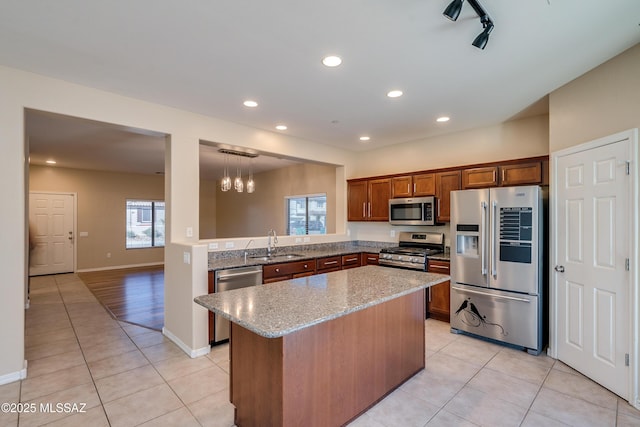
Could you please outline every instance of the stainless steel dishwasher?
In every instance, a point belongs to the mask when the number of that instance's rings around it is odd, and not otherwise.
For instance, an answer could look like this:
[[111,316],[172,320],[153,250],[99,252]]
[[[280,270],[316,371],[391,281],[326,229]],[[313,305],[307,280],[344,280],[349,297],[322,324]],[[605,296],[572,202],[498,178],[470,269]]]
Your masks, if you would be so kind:
[[[214,285],[214,293],[258,285],[262,284],[262,266],[252,266],[250,267],[242,267],[216,271]],[[213,344],[217,344],[229,339],[229,321],[219,315],[215,315],[214,324],[214,339]]]

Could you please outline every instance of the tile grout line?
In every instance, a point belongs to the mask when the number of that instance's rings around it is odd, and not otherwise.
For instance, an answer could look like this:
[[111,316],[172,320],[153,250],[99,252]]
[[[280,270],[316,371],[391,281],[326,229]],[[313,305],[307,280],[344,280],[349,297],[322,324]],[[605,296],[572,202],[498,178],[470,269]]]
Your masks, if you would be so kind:
[[[69,313],[68,308],[59,286],[57,278],[54,278],[59,293],[65,310],[77,341],[85,363],[86,368],[89,373],[90,377],[101,407],[106,419],[109,426],[111,426],[111,422],[105,408],[97,386],[95,382],[95,379],[92,373],[87,360],[85,354],[84,350],[77,333],[75,324],[71,317]],[[82,282],[85,287],[86,286],[74,272],[75,277]]]

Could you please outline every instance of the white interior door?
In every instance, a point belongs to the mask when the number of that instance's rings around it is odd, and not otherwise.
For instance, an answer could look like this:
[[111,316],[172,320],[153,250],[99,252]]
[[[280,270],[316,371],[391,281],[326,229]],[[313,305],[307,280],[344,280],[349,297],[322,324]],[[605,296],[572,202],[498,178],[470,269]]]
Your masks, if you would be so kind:
[[30,261],[30,276],[74,272],[74,208],[75,202],[73,194],[29,193],[29,199]]
[[554,279],[556,291],[557,358],[629,401],[630,395],[629,341],[631,276],[628,270],[632,237],[631,189],[632,183],[628,168],[632,158],[632,147],[630,139],[614,135],[573,149],[567,153],[554,156],[555,221],[556,225],[555,242]]

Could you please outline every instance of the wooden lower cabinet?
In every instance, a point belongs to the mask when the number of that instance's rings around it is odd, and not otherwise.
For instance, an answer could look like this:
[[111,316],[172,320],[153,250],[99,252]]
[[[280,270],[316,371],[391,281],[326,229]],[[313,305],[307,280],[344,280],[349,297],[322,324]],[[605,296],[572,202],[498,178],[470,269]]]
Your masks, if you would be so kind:
[[334,271],[338,271],[342,269],[342,256],[334,256],[332,257],[318,258],[316,262],[316,269],[318,274],[326,273]]
[[379,265],[379,254],[377,253],[362,253],[362,265]]
[[[427,316],[439,320],[449,322],[450,320],[450,280],[433,286],[427,289]],[[428,260],[428,272],[445,274],[450,275],[450,262],[437,260]]]
[[358,253],[353,254],[343,255],[341,261],[342,269],[345,269],[357,267],[361,266],[361,255],[363,254]]
[[425,292],[421,290],[343,316],[301,329],[281,337],[265,338],[235,323],[231,323],[230,366],[230,399],[235,408],[235,424],[239,426],[334,426],[345,425],[425,367],[425,331],[424,326]]
[[263,284],[272,283],[274,282],[312,275],[316,273],[315,260],[306,260],[304,261],[298,261],[265,265],[263,267]]

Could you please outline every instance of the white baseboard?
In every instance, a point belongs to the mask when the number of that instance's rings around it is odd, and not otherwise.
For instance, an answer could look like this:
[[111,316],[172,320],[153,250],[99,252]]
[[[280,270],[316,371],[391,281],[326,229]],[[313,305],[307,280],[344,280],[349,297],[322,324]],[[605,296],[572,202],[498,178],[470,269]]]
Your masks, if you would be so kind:
[[2,385],[6,384],[25,379],[27,375],[27,362],[25,359],[24,364],[24,366],[22,370],[7,374],[0,376],[0,385]]
[[103,267],[99,268],[81,269],[76,270],[77,273],[88,272],[101,271],[132,268],[143,267],[148,267],[153,266],[164,265],[164,262],[155,262],[153,263],[148,263],[134,264],[114,266]]
[[188,355],[192,358],[195,358],[206,355],[210,352],[211,347],[212,346],[208,345],[199,349],[192,349],[183,342],[176,336],[164,327],[163,328],[162,333],[173,342],[180,348]]

